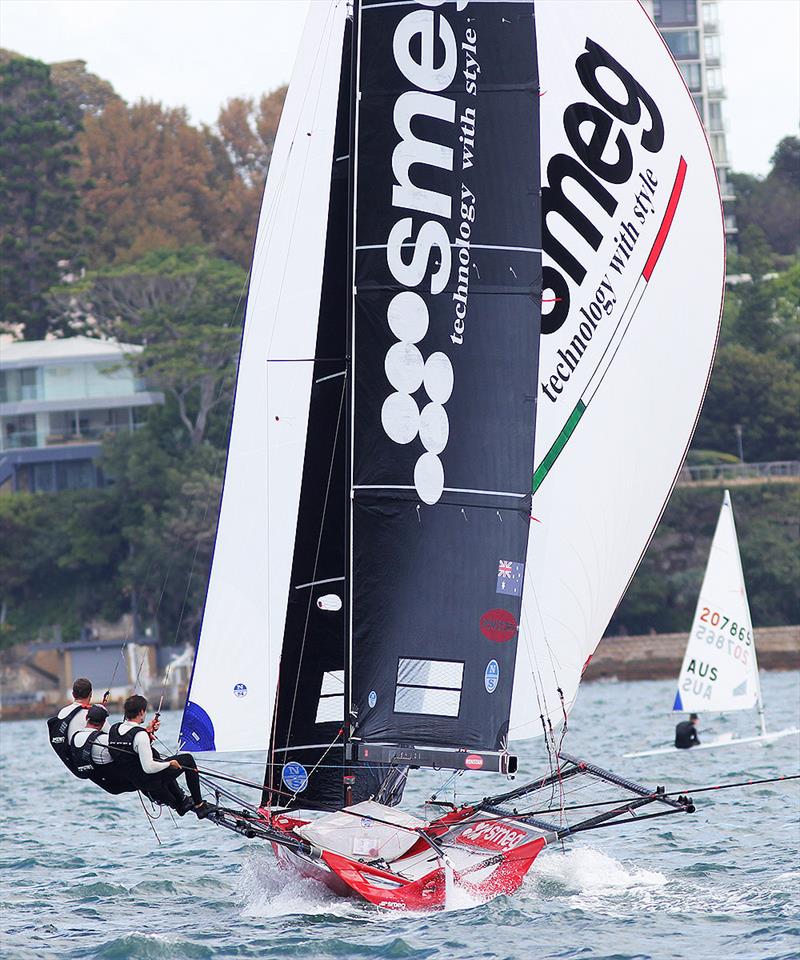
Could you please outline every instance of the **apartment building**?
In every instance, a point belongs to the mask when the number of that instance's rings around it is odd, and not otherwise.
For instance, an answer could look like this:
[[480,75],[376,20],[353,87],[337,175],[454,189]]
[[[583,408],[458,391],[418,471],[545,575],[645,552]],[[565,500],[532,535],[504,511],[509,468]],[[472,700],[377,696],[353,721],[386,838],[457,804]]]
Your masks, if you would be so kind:
[[734,241],[737,232],[734,208],[735,197],[728,176],[730,163],[727,152],[725,130],[725,91],[722,72],[721,33],[718,0],[645,0],[645,5],[676,60],[705,126],[715,162],[724,207],[726,234],[729,243]]
[[0,492],[50,492],[103,485],[103,478],[97,463],[102,439],[111,434],[135,430],[144,420],[149,405],[164,403],[163,394],[153,392],[135,374],[127,359],[142,349],[138,346],[82,337],[64,339],[0,343]]

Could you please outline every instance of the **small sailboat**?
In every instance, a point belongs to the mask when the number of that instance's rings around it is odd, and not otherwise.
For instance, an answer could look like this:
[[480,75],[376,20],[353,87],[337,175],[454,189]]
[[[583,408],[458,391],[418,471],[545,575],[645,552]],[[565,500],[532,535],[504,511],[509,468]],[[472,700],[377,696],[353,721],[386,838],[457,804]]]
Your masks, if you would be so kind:
[[[218,529],[196,657],[181,728],[182,746],[197,752],[266,751],[261,799],[218,809],[207,821],[271,844],[280,860],[336,889],[388,908],[441,908],[454,885],[484,898],[514,891],[545,845],[600,826],[633,822],[632,813],[650,804],[662,816],[693,811],[689,797],[669,797],[564,752],[562,743],[583,670],[636,569],[677,478],[701,406],[716,346],[724,275],[724,235],[714,167],[699,119],[673,60],[640,3],[526,0],[333,1],[312,3],[270,166],[253,261]],[[512,779],[520,767],[513,742],[540,737],[543,774],[470,803],[428,807],[425,818],[398,810],[407,780],[420,767],[468,779],[478,771]],[[578,782],[616,791],[613,803],[572,816],[564,799]],[[219,803],[231,793],[217,778]]]
[[[753,710],[757,712],[760,729],[759,735],[745,737],[725,736],[693,746],[692,750],[705,750],[750,743],[768,743],[799,732],[797,728],[767,732],[756,653],[756,648],[730,494],[725,490],[679,678],[672,708],[674,712],[713,713]],[[624,755],[630,757],[686,752],[673,746]]]

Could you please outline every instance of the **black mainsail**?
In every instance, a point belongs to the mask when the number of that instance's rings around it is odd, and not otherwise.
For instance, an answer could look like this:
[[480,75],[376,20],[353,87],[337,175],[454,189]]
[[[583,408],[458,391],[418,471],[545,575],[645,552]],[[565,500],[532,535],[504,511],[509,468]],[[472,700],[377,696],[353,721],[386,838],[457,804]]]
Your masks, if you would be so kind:
[[360,5],[355,211],[352,581],[352,733],[359,758],[461,768],[499,769],[500,757],[480,754],[506,750],[530,511],[541,294],[537,55],[532,3],[450,4],[410,12],[405,5],[365,0]]

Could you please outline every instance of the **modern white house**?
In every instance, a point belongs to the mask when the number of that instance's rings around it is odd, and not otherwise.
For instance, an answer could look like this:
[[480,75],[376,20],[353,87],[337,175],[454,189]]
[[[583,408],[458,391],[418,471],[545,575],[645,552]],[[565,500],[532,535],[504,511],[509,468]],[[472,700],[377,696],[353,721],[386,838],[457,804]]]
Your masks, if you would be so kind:
[[144,420],[148,406],[164,403],[163,394],[152,391],[137,377],[127,358],[143,349],[139,346],[83,337],[48,340],[0,342],[0,492],[49,492],[102,485],[103,479],[96,462],[102,439],[110,434],[135,430]]

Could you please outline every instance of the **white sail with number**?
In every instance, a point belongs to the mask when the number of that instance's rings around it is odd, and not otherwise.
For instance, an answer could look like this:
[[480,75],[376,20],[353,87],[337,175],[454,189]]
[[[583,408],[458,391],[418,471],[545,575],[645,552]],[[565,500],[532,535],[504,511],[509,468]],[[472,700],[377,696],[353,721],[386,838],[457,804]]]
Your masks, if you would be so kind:
[[721,508],[680,674],[673,710],[699,712],[745,710],[755,708],[761,699],[755,645],[730,495],[726,489]]

